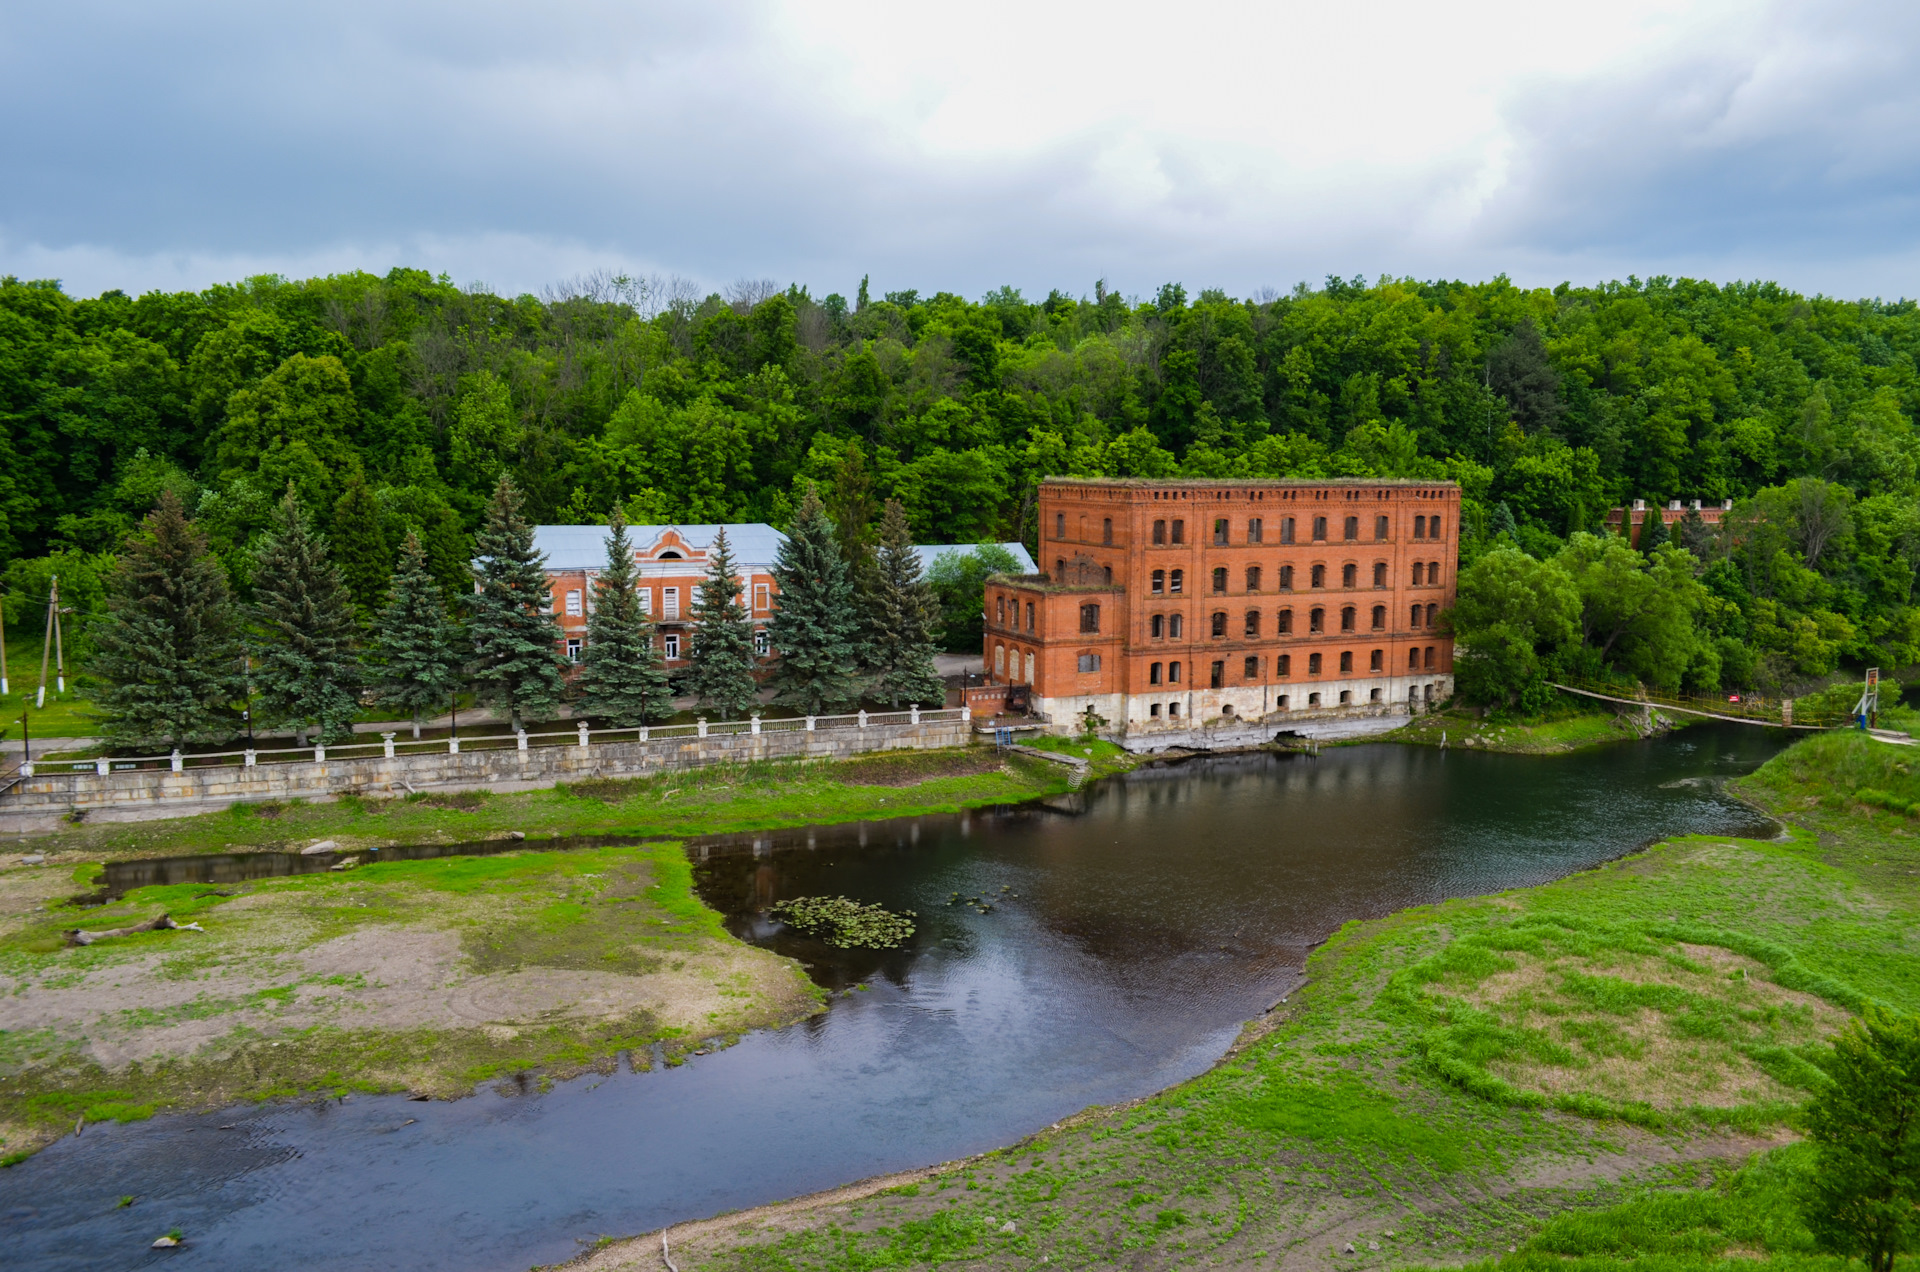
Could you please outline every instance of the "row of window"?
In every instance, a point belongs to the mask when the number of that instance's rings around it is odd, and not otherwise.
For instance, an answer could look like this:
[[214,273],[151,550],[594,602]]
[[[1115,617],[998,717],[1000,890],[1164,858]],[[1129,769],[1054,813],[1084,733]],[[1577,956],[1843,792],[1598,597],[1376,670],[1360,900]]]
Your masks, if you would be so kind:
[[[1179,545],[1186,542],[1186,521],[1178,518],[1153,520],[1150,541],[1155,545]],[[1441,515],[1422,515],[1414,517],[1413,538],[1417,540],[1440,540],[1443,536]],[[1228,546],[1233,542],[1231,519],[1218,518],[1213,521],[1213,545]],[[1264,543],[1264,518],[1255,517],[1246,520],[1243,543],[1256,544]],[[1279,518],[1277,543],[1296,543],[1298,518]],[[1358,541],[1361,536],[1362,517],[1346,516],[1341,525],[1344,541]],[[1328,540],[1330,519],[1324,515],[1310,518],[1311,541]],[[1374,517],[1374,541],[1385,541],[1391,537],[1391,518],[1385,514]],[[1105,546],[1114,543],[1113,518],[1103,518],[1101,541]],[[1067,537],[1065,512],[1056,512],[1055,539],[1064,541]],[[1083,517],[1081,539],[1085,538]]]
[[[1181,717],[1181,704],[1175,700],[1164,703],[1166,718],[1177,719]],[[1285,712],[1291,709],[1290,695],[1282,694],[1275,699],[1274,710]],[[1316,691],[1308,694],[1306,707],[1310,710],[1319,708],[1323,705],[1322,694]],[[1354,704],[1353,690],[1342,690],[1339,694],[1339,704],[1345,706]],[[1384,691],[1377,687],[1369,690],[1369,701],[1375,703],[1384,702]],[[1150,703],[1148,709],[1149,718],[1160,718],[1162,714],[1162,703]],[[1409,696],[1409,702],[1420,702],[1422,697],[1422,686],[1411,686]],[[1434,696],[1434,686],[1428,684],[1425,688],[1425,700],[1431,702]],[[1222,714],[1233,715],[1231,705],[1225,705]]]
[[[570,616],[581,616],[584,611],[584,595],[581,589],[571,589],[562,594],[554,594],[554,610]],[[661,619],[675,620],[681,617],[681,593],[679,587],[662,587],[661,592]],[[755,611],[770,610],[770,584],[756,584],[753,589]],[[636,589],[642,613],[651,615],[653,611],[653,588],[643,586]],[[700,588],[696,586],[689,589],[693,606],[698,607]]]
[[[682,637],[677,633],[665,633],[662,637],[663,656],[668,660],[676,660],[681,657]],[[768,629],[760,628],[754,631],[753,644],[756,656],[764,658],[769,656],[771,651]],[[583,638],[572,637],[565,640],[565,654],[568,662],[577,663],[581,661],[584,643]]]
[[[1182,662],[1172,661],[1164,664],[1165,678],[1163,683],[1163,663],[1151,662],[1148,668],[1148,685],[1181,684]],[[1437,646],[1409,649],[1408,671],[1433,670],[1437,665]],[[1242,676],[1244,683],[1261,683],[1264,659],[1257,655],[1248,655],[1243,659]],[[1209,687],[1215,689],[1227,687],[1227,663],[1224,659],[1211,662],[1209,670]],[[1292,655],[1280,654],[1274,660],[1274,678],[1287,680],[1292,674]],[[1370,650],[1368,672],[1385,673],[1385,650]],[[1307,676],[1323,675],[1323,654],[1316,652],[1307,656]],[[1337,670],[1342,674],[1352,674],[1354,670],[1354,651],[1341,651]]]
[[[1154,595],[1183,593],[1185,570],[1152,570],[1149,577],[1150,593]],[[1411,577],[1412,585],[1437,584],[1441,581],[1441,563],[1437,562],[1414,562]],[[1244,590],[1250,593],[1259,593],[1263,588],[1264,572],[1262,566],[1254,565],[1244,569]],[[1213,568],[1211,579],[1213,594],[1223,594],[1228,591],[1229,569],[1225,566]],[[1341,569],[1341,587],[1353,590],[1359,586],[1359,565],[1348,562]],[[1294,591],[1296,573],[1293,564],[1278,567],[1278,591]],[[1327,565],[1317,563],[1309,568],[1309,588],[1325,589],[1327,580]],[[1388,588],[1387,562],[1374,562],[1370,579],[1374,588]]]
[[[1153,639],[1182,639],[1184,630],[1184,615],[1174,613],[1150,615],[1148,623],[1149,637]],[[1415,605],[1410,607],[1409,625],[1416,628],[1433,626],[1438,614],[1438,604]],[[1248,609],[1243,616],[1243,637],[1259,638],[1263,620],[1261,610]],[[1294,633],[1294,612],[1290,607],[1276,611],[1275,635],[1289,635]],[[1314,606],[1307,613],[1307,633],[1319,633],[1326,630],[1326,609]],[[1211,616],[1211,637],[1223,638],[1228,634],[1229,614],[1225,611],[1215,611]],[[1340,610],[1340,630],[1347,633],[1357,630],[1358,607],[1348,606]],[[1385,630],[1387,623],[1387,606],[1377,605],[1371,609],[1371,630]]]

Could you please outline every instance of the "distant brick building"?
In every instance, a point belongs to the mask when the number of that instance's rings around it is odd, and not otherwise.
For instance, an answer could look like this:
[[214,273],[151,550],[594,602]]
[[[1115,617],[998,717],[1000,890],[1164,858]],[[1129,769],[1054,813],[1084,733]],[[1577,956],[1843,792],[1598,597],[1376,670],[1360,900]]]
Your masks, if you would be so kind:
[[986,587],[985,669],[997,684],[1028,687],[1033,709],[1062,724],[1089,708],[1130,734],[1177,728],[1223,716],[1262,719],[1309,713],[1408,711],[1452,695],[1452,643],[1435,626],[1454,596],[1460,491],[1453,483],[1401,481],[1181,481],[1049,479],[1039,491],[1041,574],[992,577]]
[[1630,526],[1628,533],[1630,543],[1637,546],[1642,528],[1649,516],[1658,515],[1671,531],[1674,524],[1684,519],[1690,511],[1698,512],[1704,524],[1717,527],[1733,505],[1730,499],[1717,504],[1704,505],[1697,498],[1684,507],[1681,500],[1671,500],[1663,509],[1649,509],[1645,500],[1635,500],[1631,509],[1616,507],[1607,513],[1606,524],[1611,534],[1620,535],[1623,523]]
[[[638,569],[638,592],[643,608],[654,621],[669,671],[685,666],[696,598],[709,566],[709,552],[719,524],[629,527]],[[544,555],[554,615],[563,629],[562,646],[568,660],[578,662],[585,647],[587,619],[592,605],[593,581],[605,568],[608,526],[543,525],[534,527],[534,548]],[[763,657],[772,652],[767,634],[777,589],[770,570],[785,536],[765,523],[735,523],[724,525],[743,587],[742,598],[754,626],[756,651]]]

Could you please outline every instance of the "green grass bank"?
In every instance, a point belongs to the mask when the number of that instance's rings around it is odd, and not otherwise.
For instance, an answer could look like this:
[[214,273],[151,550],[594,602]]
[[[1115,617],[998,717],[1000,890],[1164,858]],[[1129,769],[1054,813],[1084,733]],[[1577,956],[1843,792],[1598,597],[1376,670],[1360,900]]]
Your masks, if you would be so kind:
[[[1022,1143],[978,1158],[813,1200],[684,1226],[673,1233],[679,1267],[738,1272],[899,1268],[961,1263],[973,1268],[1381,1268],[1481,1264],[1489,1268],[1841,1267],[1815,1251],[1791,1201],[1809,1155],[1797,1143],[1796,1112],[1820,1081],[1827,1037],[1867,1000],[1920,1008],[1920,956],[1911,939],[1920,875],[1912,818],[1858,798],[1864,790],[1916,797],[1905,750],[1838,733],[1808,739],[1741,784],[1742,793],[1792,821],[1780,841],[1685,837],[1546,886],[1426,907],[1344,927],[1310,959],[1308,985],[1244,1032],[1233,1052],[1207,1075],[1126,1107],[1089,1110]],[[610,1246],[581,1265],[610,1270],[658,1258],[658,1242]]]
[[[454,1098],[485,1081],[516,1075],[542,1081],[612,1064],[623,1051],[641,1065],[728,1042],[745,1030],[785,1023],[817,1010],[821,998],[792,962],[736,941],[696,896],[681,840],[698,835],[958,810],[1060,794],[1069,788],[1063,766],[978,748],[873,755],[849,761],[723,766],[644,780],[591,782],[515,795],[458,794],[278,807],[255,805],[195,818],[75,828],[13,847],[0,878],[0,1158],[18,1159],[77,1123],[311,1092],[407,1091]],[[107,861],[136,857],[301,847],[328,838],[347,850],[402,843],[500,840],[515,830],[528,836],[527,848],[493,855],[365,863],[350,870],[232,884],[140,887],[104,906],[78,905]],[[153,930],[72,948],[62,932],[130,927],[164,913],[204,930]],[[615,834],[653,842],[541,852],[543,837]],[[46,855],[44,865],[17,864],[27,852]]]

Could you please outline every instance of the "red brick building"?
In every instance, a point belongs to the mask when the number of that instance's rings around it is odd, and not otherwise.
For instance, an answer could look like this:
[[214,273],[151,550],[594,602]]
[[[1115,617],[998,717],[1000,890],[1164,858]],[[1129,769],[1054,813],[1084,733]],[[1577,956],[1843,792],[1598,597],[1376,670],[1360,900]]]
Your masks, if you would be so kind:
[[1041,574],[989,579],[986,590],[985,670],[998,683],[1029,686],[1033,708],[1061,725],[1090,708],[1129,735],[1179,729],[1225,717],[1271,720],[1317,715],[1404,713],[1452,695],[1452,645],[1434,623],[1454,597],[1460,488],[1447,482],[1048,479],[1039,492]]
[[[640,602],[655,624],[669,671],[685,666],[696,596],[709,566],[708,554],[719,524],[628,527],[635,548]],[[563,629],[563,648],[570,661],[578,662],[585,647],[587,618],[591,610],[594,578],[605,568],[607,526],[534,526],[534,547],[544,555],[554,614]],[[777,590],[770,570],[784,536],[765,523],[737,523],[724,526],[742,584],[742,597],[754,626],[756,651],[764,658],[770,651],[767,632]]]
[[1664,509],[1649,509],[1645,500],[1635,500],[1631,509],[1617,507],[1610,510],[1606,519],[1607,530],[1616,535],[1622,533],[1623,522],[1629,527],[1627,532],[1630,545],[1637,546],[1642,528],[1650,516],[1659,516],[1671,532],[1673,525],[1684,519],[1690,511],[1699,513],[1703,523],[1709,526],[1718,526],[1732,506],[1731,500],[1705,505],[1697,498],[1685,507],[1680,500],[1670,500]]

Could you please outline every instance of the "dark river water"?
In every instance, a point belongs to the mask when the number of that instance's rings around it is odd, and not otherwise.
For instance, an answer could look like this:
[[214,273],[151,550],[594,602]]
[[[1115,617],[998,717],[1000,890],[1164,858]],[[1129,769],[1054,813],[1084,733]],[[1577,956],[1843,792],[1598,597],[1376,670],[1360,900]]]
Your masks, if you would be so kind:
[[[1233,756],[1142,770],[1091,791],[1080,815],[1025,809],[743,837],[693,849],[701,892],[743,936],[799,958],[837,995],[826,1014],[668,1069],[575,1079],[546,1092],[424,1103],[389,1097],[284,1104],[91,1128],[0,1174],[0,1262],[15,1268],[105,1270],[157,1263],[200,1269],[519,1269],[569,1258],[601,1234],[623,1235],[1003,1145],[1088,1105],[1139,1096],[1203,1071],[1227,1048],[1240,1024],[1298,985],[1307,952],[1343,922],[1413,905],[1549,881],[1675,832],[1772,833],[1764,819],[1720,792],[1719,781],[1757,767],[1780,743],[1764,731],[1725,725],[1569,757],[1535,758],[1369,744],[1308,756]],[[909,949],[853,955],[791,936],[763,916],[776,899],[836,894],[919,913]],[[146,1243],[173,1226],[186,1233],[185,1249],[149,1252]]]

